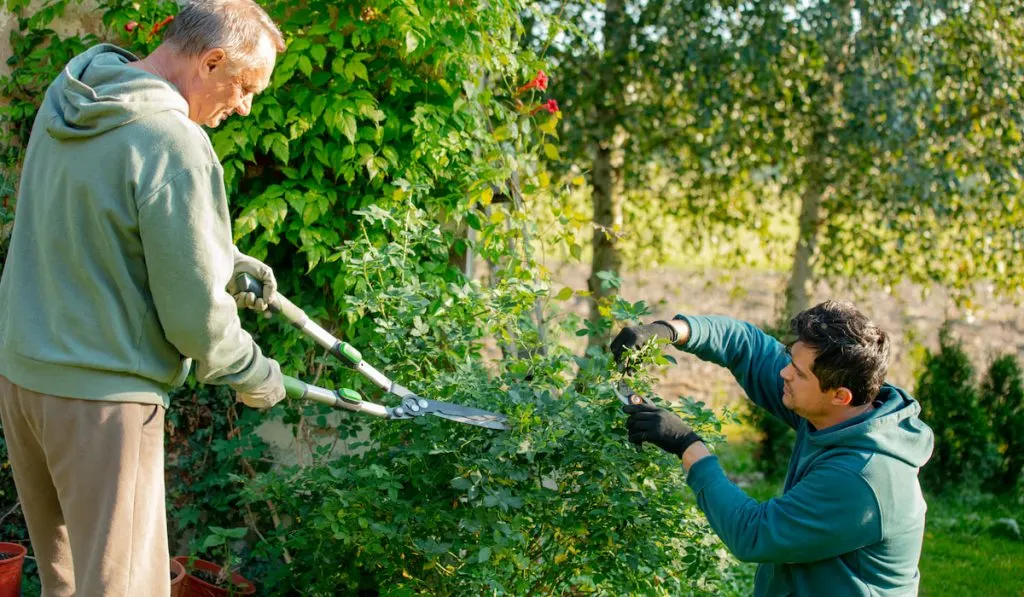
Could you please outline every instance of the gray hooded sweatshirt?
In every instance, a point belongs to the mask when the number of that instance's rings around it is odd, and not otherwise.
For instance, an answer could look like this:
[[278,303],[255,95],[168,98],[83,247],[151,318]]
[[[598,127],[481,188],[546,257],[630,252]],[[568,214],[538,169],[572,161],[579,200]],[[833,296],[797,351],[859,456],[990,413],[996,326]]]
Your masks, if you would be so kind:
[[240,323],[235,304],[225,289],[233,270],[233,246],[222,168],[205,131],[188,119],[188,103],[170,82],[129,65],[139,58],[113,45],[101,44],[72,59],[49,88],[35,120],[20,181],[14,230],[0,285],[0,375],[29,390],[70,398],[168,405],[167,391],[182,384],[195,360],[197,380],[207,384],[227,384],[240,391],[252,390],[269,376],[269,362]]

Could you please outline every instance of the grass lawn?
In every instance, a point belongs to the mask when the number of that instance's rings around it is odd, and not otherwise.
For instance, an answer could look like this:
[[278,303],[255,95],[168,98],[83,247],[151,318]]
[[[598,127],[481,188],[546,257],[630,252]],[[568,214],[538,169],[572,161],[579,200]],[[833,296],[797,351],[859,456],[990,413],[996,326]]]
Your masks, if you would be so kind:
[[920,568],[922,579],[920,595],[927,597],[973,595],[991,597],[1003,596],[1010,597],[1024,596],[1024,541],[987,536],[983,534],[955,533],[928,530],[926,534]]
[[[1024,597],[1024,540],[1004,537],[990,530],[994,521],[1001,518],[1013,518],[1024,528],[1024,496],[997,496],[972,494],[967,496],[927,496],[929,509],[922,555],[919,566],[922,579],[920,590],[921,597]],[[781,493],[781,481],[764,480],[756,471],[752,454],[752,444],[749,440],[735,441],[719,448],[718,455],[727,473],[741,484],[747,493],[758,500],[765,500]],[[752,580],[754,565],[744,564],[739,576]]]
[[926,597],[972,595],[999,597],[1024,597],[1024,541],[1006,537],[990,531],[993,521],[1003,518],[1011,518],[1024,525],[1024,505],[1014,498],[989,496],[957,497],[941,497],[929,496],[929,510],[922,556],[919,567],[922,576],[921,595]]

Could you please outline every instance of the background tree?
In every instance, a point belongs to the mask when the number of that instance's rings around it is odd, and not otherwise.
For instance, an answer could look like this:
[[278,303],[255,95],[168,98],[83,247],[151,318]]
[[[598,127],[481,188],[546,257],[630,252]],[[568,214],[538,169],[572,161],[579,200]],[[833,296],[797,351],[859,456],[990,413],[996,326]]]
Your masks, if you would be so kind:
[[[569,159],[590,171],[595,233],[592,273],[622,263],[615,240],[630,237],[657,244],[659,235],[644,234],[647,227],[685,236],[697,247],[712,241],[707,232],[721,226],[744,229],[767,242],[778,242],[768,222],[787,216],[797,222],[783,320],[807,306],[813,282],[824,277],[889,286],[904,280],[949,287],[968,304],[974,283],[987,280],[1004,292],[1020,296],[1024,267],[1013,255],[1021,247],[1024,210],[1019,209],[1021,116],[1017,106],[1024,72],[1024,30],[1020,8],[1009,3],[850,1],[789,2],[777,1],[695,3],[667,0],[647,3],[562,3],[549,8],[569,24],[539,39],[570,93],[565,99],[564,146]],[[620,207],[627,196],[634,206]]]

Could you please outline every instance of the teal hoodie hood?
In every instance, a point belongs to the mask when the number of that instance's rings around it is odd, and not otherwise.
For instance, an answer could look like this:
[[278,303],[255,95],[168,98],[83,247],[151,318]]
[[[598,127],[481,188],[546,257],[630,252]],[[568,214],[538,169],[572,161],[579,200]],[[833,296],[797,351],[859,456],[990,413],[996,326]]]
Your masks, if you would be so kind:
[[50,115],[45,123],[47,134],[58,140],[79,139],[97,136],[145,117],[166,111],[176,111],[188,116],[188,104],[171,83],[140,69],[125,66],[139,59],[131,53],[111,44],[100,44],[73,58],[63,69],[62,78],[48,92],[45,99]]
[[32,128],[20,180],[14,228],[0,283],[0,373],[17,385],[44,394],[81,399],[169,404],[168,391],[182,384],[194,362],[199,382],[228,385],[241,392],[257,387],[271,374],[272,365],[241,326],[235,303],[226,288],[233,269],[234,253],[223,171],[205,130],[188,118],[189,105],[172,83],[130,64],[139,59],[117,46],[100,44],[73,58],[49,87]]
[[843,423],[819,431],[784,405],[781,372],[791,360],[784,346],[753,325],[725,317],[684,317],[692,332],[683,350],[728,368],[753,402],[797,431],[782,496],[759,503],[728,479],[714,455],[692,465],[686,479],[713,528],[738,559],[760,563],[755,582],[755,596],[819,595],[841,596],[916,595],[919,583],[918,564],[923,538],[926,506],[918,481],[918,472],[931,456],[934,440],[932,430],[919,418],[920,406],[906,391],[885,383],[876,396],[872,408]]
[[921,411],[920,404],[901,388],[886,384],[881,389],[874,402],[875,408],[841,424],[821,430],[811,430],[808,425],[808,443],[810,449],[829,450],[845,449],[891,458],[914,468],[920,468],[928,461],[932,453],[934,441],[931,429],[918,418]]

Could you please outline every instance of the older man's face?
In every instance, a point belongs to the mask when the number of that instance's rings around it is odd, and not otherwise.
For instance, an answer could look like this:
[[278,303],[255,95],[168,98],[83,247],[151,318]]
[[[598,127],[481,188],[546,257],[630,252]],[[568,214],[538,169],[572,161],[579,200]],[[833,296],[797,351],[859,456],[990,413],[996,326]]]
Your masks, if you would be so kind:
[[249,114],[254,96],[264,90],[268,85],[276,58],[276,52],[267,40],[258,47],[255,61],[256,67],[234,65],[222,51],[212,50],[201,57],[196,82],[186,98],[189,104],[189,118],[195,122],[214,129],[231,115],[237,113],[244,116]]

